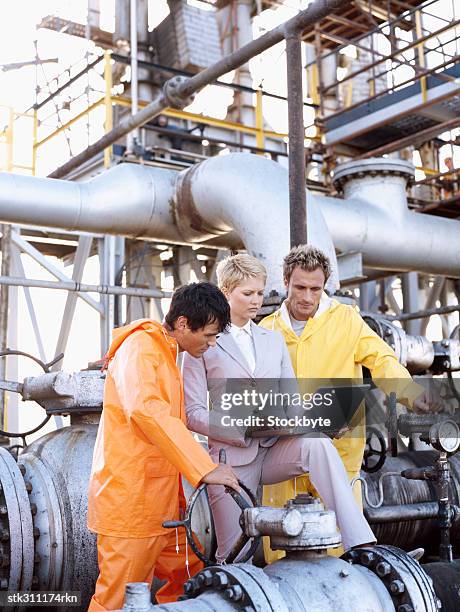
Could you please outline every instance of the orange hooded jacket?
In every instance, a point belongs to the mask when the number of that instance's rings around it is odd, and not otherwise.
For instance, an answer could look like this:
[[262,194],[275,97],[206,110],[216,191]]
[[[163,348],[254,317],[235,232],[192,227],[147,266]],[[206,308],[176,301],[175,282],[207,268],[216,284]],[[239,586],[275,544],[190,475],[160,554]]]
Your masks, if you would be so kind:
[[182,506],[184,502],[179,473],[183,473],[192,486],[196,486],[205,475],[217,467],[186,427],[181,374],[176,364],[178,349],[177,341],[167,334],[162,325],[149,319],[143,319],[114,330],[112,343],[107,354],[108,368],[104,393],[104,405],[94,450],[88,498],[88,528],[103,535],[134,538],[149,537],[164,534],[163,521],[178,518],[180,497]]

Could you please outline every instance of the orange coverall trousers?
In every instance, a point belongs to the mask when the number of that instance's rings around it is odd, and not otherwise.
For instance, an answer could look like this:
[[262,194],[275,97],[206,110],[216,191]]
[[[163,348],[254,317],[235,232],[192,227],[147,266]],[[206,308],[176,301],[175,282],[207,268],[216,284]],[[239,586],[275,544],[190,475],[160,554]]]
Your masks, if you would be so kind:
[[[176,601],[179,596],[183,594],[183,584],[204,566],[188,546],[188,556],[189,568],[187,572],[185,547],[186,541],[184,529],[178,529],[176,542],[176,530],[173,529],[164,535],[142,538],[124,538],[98,534],[98,560],[100,572],[96,585],[95,592],[91,600],[88,612],[103,612],[117,610],[123,608],[126,582],[146,582],[151,585],[154,575],[160,580],[168,581],[156,592],[157,603],[164,603]],[[176,551],[176,543],[179,547],[179,552]]]

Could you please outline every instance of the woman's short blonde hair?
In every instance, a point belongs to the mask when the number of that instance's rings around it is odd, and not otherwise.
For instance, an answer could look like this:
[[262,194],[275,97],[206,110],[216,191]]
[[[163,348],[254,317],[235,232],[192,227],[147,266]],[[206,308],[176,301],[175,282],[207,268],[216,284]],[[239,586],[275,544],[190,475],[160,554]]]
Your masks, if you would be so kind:
[[252,256],[247,254],[237,254],[226,258],[219,263],[216,270],[219,289],[230,292],[236,287],[245,281],[252,278],[261,277],[265,283],[267,277],[267,273],[265,267],[259,260]]

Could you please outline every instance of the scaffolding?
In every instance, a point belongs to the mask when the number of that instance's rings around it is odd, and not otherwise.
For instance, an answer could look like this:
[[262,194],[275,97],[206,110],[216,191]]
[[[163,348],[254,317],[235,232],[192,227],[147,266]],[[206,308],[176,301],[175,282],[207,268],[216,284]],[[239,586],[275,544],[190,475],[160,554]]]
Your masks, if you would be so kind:
[[[381,2],[363,0],[342,3],[312,26],[286,38],[291,71],[288,75],[288,96],[280,96],[260,87],[213,80],[213,84],[252,97],[254,110],[252,123],[203,115],[170,106],[160,111],[171,122],[167,127],[151,119],[140,130],[164,137],[165,144],[153,144],[141,136],[134,147],[120,138],[106,147],[84,166],[74,170],[67,177],[79,180],[121,161],[156,165],[180,170],[213,155],[229,151],[247,151],[280,161],[288,156],[288,134],[271,130],[264,120],[266,99],[276,99],[287,106],[297,94],[297,112],[290,115],[290,155],[298,167],[290,191],[296,195],[296,206],[305,208],[304,186],[336,196],[329,171],[340,161],[397,152],[418,144],[426,148],[417,167],[420,175],[410,190],[410,205],[421,212],[459,218],[459,170],[453,167],[444,173],[439,166],[439,145],[459,146],[454,132],[448,141],[439,141],[439,135],[460,126],[458,35],[459,19],[439,19],[439,27],[427,27],[435,0],[423,2],[394,0]],[[14,228],[8,239],[12,249],[13,273],[1,274],[0,283],[5,288],[23,286],[38,345],[43,350],[29,289],[37,286],[68,291],[58,340],[53,357],[66,349],[77,298],[82,299],[101,317],[101,353],[107,346],[113,326],[122,324],[126,318],[161,316],[164,303],[174,286],[191,278],[214,280],[216,265],[225,252],[205,246],[165,245],[98,235],[76,235],[72,232]],[[133,83],[118,79],[133,62],[133,53],[122,54],[111,45],[109,35],[98,28],[85,28],[47,16],[39,26],[94,40],[98,48],[48,83],[49,92],[24,114],[7,108],[0,143],[6,149],[4,170],[43,174],[43,163],[58,140],[64,138],[70,159],[75,153],[71,146],[74,131],[84,132],[90,147],[133,110]],[[396,315],[402,314],[392,291],[401,287],[405,296],[402,311],[419,310],[419,292],[425,293],[427,308],[437,294],[441,307],[448,307],[448,295],[454,291],[453,281],[408,273],[395,282],[397,274],[366,271],[366,275],[343,284],[353,289],[359,286],[361,305],[375,310],[390,307]],[[159,90],[173,77],[192,79],[194,73],[137,57],[137,67],[152,75],[152,84]],[[18,120],[31,122],[31,165],[14,160],[14,133]],[[56,281],[26,280],[19,253],[26,253],[53,275]],[[94,253],[100,256],[100,283],[82,284],[85,263]],[[75,264],[71,278],[52,265],[47,256],[52,254]],[[301,117],[303,109],[309,108],[315,119],[305,125]],[[309,86],[305,95],[298,87],[301,70]],[[273,0],[261,3],[259,9],[274,8],[283,3]],[[140,112],[152,102],[142,98],[135,104]],[[301,43],[308,59],[302,64]],[[88,125],[99,126],[91,135]],[[418,104],[406,101],[416,95]],[[210,2],[219,8],[226,2]]]

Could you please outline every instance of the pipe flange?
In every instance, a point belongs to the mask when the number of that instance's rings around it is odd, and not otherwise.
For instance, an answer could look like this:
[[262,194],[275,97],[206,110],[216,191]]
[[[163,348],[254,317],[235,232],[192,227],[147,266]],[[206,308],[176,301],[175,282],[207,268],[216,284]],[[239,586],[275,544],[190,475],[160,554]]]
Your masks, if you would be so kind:
[[184,584],[184,595],[178,599],[183,600],[191,599],[197,597],[206,591],[211,590],[222,592],[225,598],[236,603],[249,606],[250,602],[247,594],[239,582],[234,576],[230,566],[212,566],[201,571]]
[[407,347],[406,334],[404,330],[383,317],[373,313],[361,313],[363,319],[369,326],[378,335],[392,348],[401,364],[405,367],[407,366]]
[[413,164],[404,160],[389,158],[368,158],[370,159],[352,161],[338,165],[333,172],[332,181],[337,191],[343,191],[343,187],[349,180],[369,176],[375,177],[380,176],[388,176],[390,175],[404,177],[409,184],[414,178],[415,174],[415,168]]
[[267,609],[274,610],[278,612],[288,612],[288,609],[276,586],[262,569],[245,564],[225,565],[208,567],[186,582],[184,586],[184,595],[178,599],[183,600],[193,599],[208,591],[220,592],[225,598],[247,612],[261,609],[261,602],[264,602]]
[[35,550],[33,535],[32,510],[29,498],[29,493],[32,489],[29,483],[24,482],[22,471],[10,453],[5,448],[0,448],[0,551],[0,590],[27,591],[31,589],[33,583]]
[[419,563],[404,551],[396,547],[387,545],[379,545],[372,547],[364,547],[348,551],[341,558],[352,564],[362,566],[373,572],[384,584],[398,612],[412,612],[423,609],[427,612],[437,612],[441,607],[441,602],[434,591],[432,579],[428,576]]
[[186,242],[201,242],[228,233],[232,229],[228,227],[217,227],[211,223],[200,214],[195,203],[193,193],[193,187],[196,179],[206,166],[207,160],[177,174],[172,210],[175,222],[180,234]]
[[45,590],[54,590],[58,588],[61,581],[64,564],[64,534],[65,528],[62,519],[59,497],[55,484],[47,467],[39,457],[30,453],[23,453],[20,458],[21,463],[19,465],[24,478],[29,485],[28,492],[33,524],[34,554],[34,573],[32,581],[32,589]]
[[189,105],[193,102],[195,95],[184,96],[181,92],[181,86],[190,79],[187,77],[177,75],[165,82],[163,89],[163,95],[169,107],[177,109],[181,109]]

